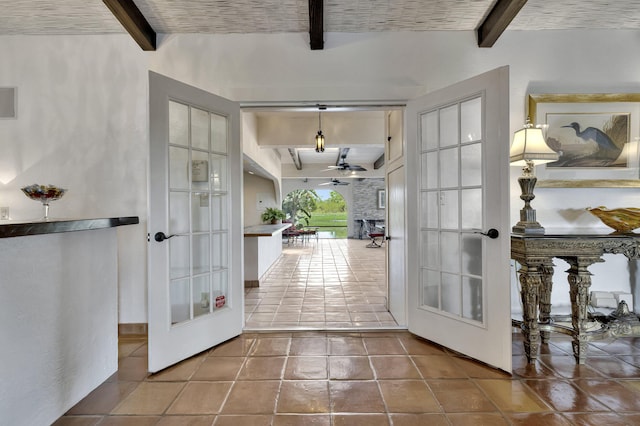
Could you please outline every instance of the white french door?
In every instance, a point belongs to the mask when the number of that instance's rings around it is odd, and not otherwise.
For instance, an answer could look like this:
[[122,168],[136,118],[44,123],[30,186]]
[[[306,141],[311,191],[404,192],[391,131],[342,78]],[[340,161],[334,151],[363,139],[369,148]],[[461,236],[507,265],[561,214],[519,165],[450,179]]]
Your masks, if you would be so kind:
[[241,333],[244,319],[242,292],[242,239],[241,206],[242,186],[240,132],[240,110],[238,104],[150,71],[149,76],[150,118],[150,165],[148,233],[148,305],[149,325],[148,370],[156,372]]
[[509,86],[508,67],[502,67],[409,102],[407,108],[407,192],[407,205],[409,221],[408,247],[418,248],[408,252],[408,304],[409,330],[413,333],[511,373],[511,338],[509,262],[509,172],[508,168],[509,134]]

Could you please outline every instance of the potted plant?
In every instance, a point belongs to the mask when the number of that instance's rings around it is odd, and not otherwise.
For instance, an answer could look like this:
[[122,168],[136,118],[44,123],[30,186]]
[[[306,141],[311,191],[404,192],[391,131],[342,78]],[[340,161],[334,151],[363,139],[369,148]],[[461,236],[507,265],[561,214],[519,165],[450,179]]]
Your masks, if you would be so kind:
[[261,214],[261,219],[265,222],[273,224],[279,223],[286,217],[284,212],[277,208],[269,207]]

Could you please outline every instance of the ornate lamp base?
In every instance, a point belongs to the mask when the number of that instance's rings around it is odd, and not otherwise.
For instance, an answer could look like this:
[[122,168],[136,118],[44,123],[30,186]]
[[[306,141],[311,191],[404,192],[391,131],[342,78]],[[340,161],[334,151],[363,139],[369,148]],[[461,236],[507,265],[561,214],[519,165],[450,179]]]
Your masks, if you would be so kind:
[[536,221],[536,211],[530,205],[531,200],[535,198],[533,192],[537,179],[533,174],[533,163],[528,164],[523,169],[523,175],[517,179],[522,191],[520,198],[525,202],[525,206],[520,211],[520,220],[512,229],[512,233],[523,234],[544,234],[546,230]]

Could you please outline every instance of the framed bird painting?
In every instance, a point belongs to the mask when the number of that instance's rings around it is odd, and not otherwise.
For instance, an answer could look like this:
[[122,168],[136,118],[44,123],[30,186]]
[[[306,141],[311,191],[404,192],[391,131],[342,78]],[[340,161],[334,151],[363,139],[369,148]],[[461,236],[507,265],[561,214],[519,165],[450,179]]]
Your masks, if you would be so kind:
[[559,154],[558,160],[540,167],[537,172],[540,187],[640,187],[640,160],[638,144],[640,140],[640,93],[638,94],[530,94],[528,100],[528,115],[534,125],[542,128],[548,146]]

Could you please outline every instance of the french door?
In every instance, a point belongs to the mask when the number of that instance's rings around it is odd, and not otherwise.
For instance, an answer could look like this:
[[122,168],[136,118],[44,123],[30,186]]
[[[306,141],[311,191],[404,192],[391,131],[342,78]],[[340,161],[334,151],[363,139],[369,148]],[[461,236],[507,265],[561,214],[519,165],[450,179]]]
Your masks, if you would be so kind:
[[240,334],[244,319],[242,292],[242,242],[241,203],[242,186],[240,132],[240,110],[238,104],[150,71],[149,78],[150,120],[150,138],[148,244],[148,304],[149,330],[148,367],[150,372],[155,372]]
[[[511,372],[511,340],[509,260],[509,184],[508,156],[509,144],[508,67],[502,67],[409,102],[407,106],[407,191],[408,231],[408,272],[408,323],[410,331],[425,338],[506,371]],[[494,232],[487,231],[492,228],[498,231],[497,239]]]

